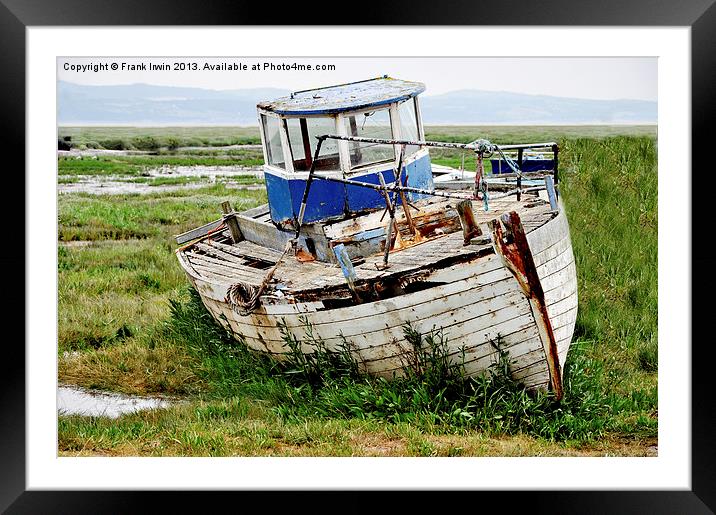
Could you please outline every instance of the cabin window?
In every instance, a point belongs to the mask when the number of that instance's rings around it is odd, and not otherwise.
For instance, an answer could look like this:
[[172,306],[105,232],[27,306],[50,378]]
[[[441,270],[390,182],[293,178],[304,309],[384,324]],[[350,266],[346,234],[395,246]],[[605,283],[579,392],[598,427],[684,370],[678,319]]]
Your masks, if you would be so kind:
[[[419,133],[417,121],[417,113],[414,99],[412,98],[399,104],[398,109],[400,121],[401,135],[401,139],[414,141],[419,140]],[[418,151],[420,147],[416,145],[407,145],[405,151],[405,157]]]
[[263,127],[268,164],[285,170],[285,161],[282,147],[280,131],[281,131],[281,121],[277,118],[265,115],[261,115]]
[[[319,117],[317,118],[290,118],[286,120],[287,126],[289,145],[291,149],[294,171],[306,171],[310,170],[312,162],[318,142],[317,136],[336,133],[335,118],[330,117]],[[340,170],[340,162],[337,139],[325,139],[321,147],[321,151],[315,166],[315,170]]]
[[[345,117],[346,133],[350,136],[356,136],[370,138],[393,139],[389,110],[384,109],[356,114],[350,114]],[[382,162],[391,161],[395,159],[394,145],[390,144],[381,144],[350,141],[349,146],[351,167],[356,168]]]

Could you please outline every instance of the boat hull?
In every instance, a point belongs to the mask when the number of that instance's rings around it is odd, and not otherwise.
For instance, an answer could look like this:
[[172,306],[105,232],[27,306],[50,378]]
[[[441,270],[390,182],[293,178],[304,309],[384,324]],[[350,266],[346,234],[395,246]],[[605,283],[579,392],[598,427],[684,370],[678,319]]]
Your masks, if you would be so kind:
[[[553,335],[548,342],[540,328],[540,314],[521,285],[498,253],[478,257],[472,261],[434,270],[424,281],[435,286],[383,300],[327,310],[321,301],[263,305],[248,315],[240,315],[225,301],[226,285],[218,284],[185,270],[207,309],[220,324],[252,349],[284,360],[288,351],[282,331],[288,331],[303,344],[303,352],[312,352],[313,348],[305,337],[308,324],[314,337],[323,341],[329,350],[337,350],[345,341],[354,351],[354,355],[365,373],[389,378],[401,375],[412,347],[405,337],[404,327],[407,322],[418,332],[425,334],[432,330],[441,330],[446,339],[451,358],[456,362],[463,362],[468,376],[484,373],[500,357],[493,344],[500,342],[500,348],[509,354],[511,375],[531,389],[561,389],[561,375],[573,335],[577,311],[577,281],[568,223],[564,212],[562,208],[557,216],[527,233],[527,240],[542,288],[548,321]],[[549,366],[550,351],[558,356],[558,372]]]

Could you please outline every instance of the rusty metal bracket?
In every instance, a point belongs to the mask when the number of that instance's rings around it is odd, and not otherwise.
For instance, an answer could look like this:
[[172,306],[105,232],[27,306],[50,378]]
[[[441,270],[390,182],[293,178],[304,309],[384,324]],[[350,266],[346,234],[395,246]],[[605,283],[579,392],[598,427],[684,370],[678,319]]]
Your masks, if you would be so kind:
[[538,329],[543,346],[548,365],[550,377],[550,386],[557,400],[561,399],[563,395],[563,388],[556,341],[550,319],[547,311],[544,293],[519,215],[514,210],[490,222],[493,238],[493,244],[496,252],[502,259],[505,265],[516,278],[529,301]]

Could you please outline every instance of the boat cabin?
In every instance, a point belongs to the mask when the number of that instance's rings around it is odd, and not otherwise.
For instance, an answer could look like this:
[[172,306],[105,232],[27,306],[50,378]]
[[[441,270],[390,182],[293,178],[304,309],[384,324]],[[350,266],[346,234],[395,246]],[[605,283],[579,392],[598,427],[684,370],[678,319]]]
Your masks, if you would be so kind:
[[[425,140],[417,96],[426,89],[424,84],[384,76],[364,81],[294,92],[289,96],[259,103],[257,107],[264,157],[264,173],[271,219],[278,227],[291,228],[295,226],[319,136],[326,135],[417,141]],[[394,182],[401,150],[400,145],[325,139],[314,168],[321,175],[378,185],[380,181],[378,174],[382,173],[386,183]],[[304,223],[314,223],[344,218],[386,207],[381,191],[359,186],[319,180],[312,183],[303,219]],[[401,185],[425,189],[434,188],[428,149],[417,145],[405,145],[401,174]],[[423,197],[418,193],[408,193],[409,202]]]

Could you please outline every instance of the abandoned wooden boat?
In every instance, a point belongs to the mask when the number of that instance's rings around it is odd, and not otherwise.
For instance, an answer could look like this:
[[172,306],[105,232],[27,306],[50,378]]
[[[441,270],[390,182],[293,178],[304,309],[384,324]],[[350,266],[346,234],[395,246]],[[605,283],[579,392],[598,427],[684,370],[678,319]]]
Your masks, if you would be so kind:
[[[551,143],[499,146],[482,139],[465,145],[425,141],[418,98],[424,84],[383,77],[371,80],[293,93],[287,97],[257,104],[265,160],[264,173],[269,203],[237,214],[226,201],[221,219],[178,236],[178,260],[209,311],[221,325],[251,348],[282,359],[288,351],[282,330],[304,340],[307,327],[332,350],[347,342],[364,372],[389,378],[400,374],[412,349],[403,335],[406,322],[422,333],[442,329],[453,359],[463,362],[468,375],[483,373],[498,357],[496,343],[509,354],[512,375],[531,389],[551,389],[558,398],[562,396],[562,372],[573,333],[577,310],[576,272],[567,219],[557,192],[557,144]],[[434,179],[429,154],[430,147],[458,148],[475,154],[477,172],[450,181]],[[521,172],[522,152],[532,149],[554,152],[551,160],[543,160],[551,169]],[[485,160],[498,155],[512,171],[499,177],[485,174]],[[315,349],[305,343],[304,353]]]

